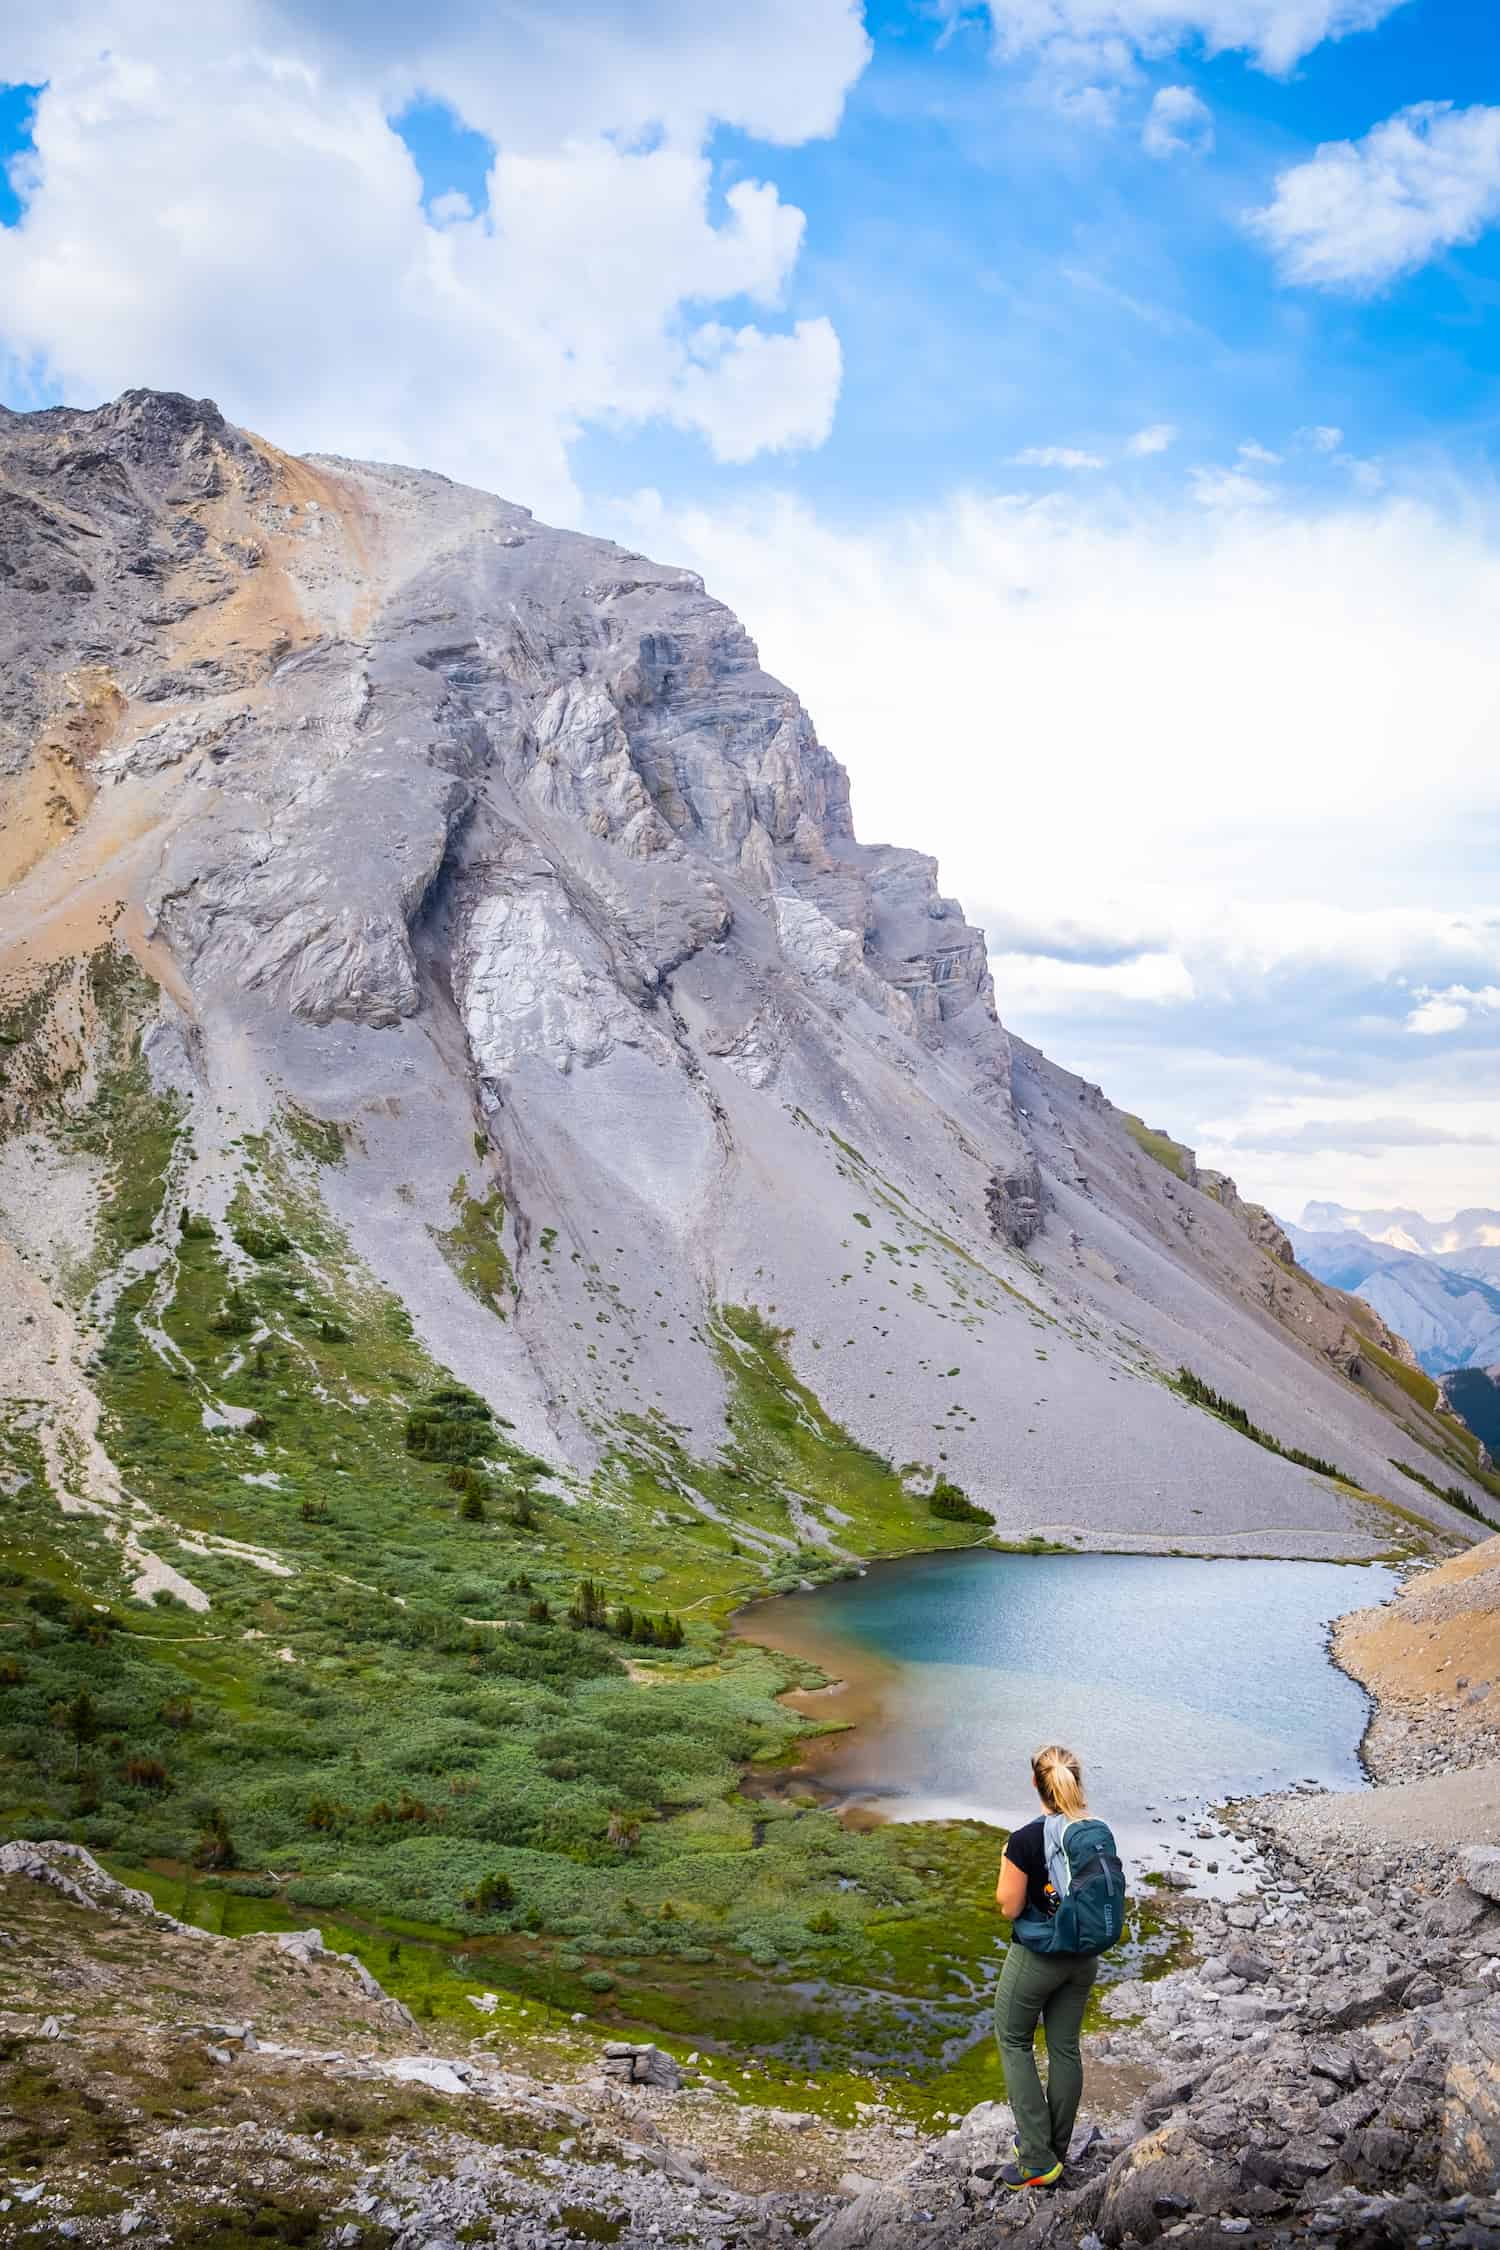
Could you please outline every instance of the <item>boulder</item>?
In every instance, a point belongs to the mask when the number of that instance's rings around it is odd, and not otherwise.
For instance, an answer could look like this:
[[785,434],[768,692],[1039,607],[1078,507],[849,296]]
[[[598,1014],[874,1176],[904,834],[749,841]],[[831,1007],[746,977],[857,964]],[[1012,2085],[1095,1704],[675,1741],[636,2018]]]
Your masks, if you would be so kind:
[[607,2044],[604,2050],[603,2069],[606,2076],[623,2083],[651,2086],[663,2091],[674,2092],[679,2091],[683,2083],[681,2069],[674,2058],[653,2044],[616,2041]]
[[1431,1927],[1446,1937],[1463,1937],[1477,1929],[1492,1911],[1491,1901],[1463,1881],[1452,1885],[1433,1906],[1429,1918]]
[[921,2215],[914,2193],[901,2183],[869,2189],[842,2209],[834,2212],[816,2228],[810,2238],[815,2250],[908,2250],[921,2231]]
[[1493,2195],[1500,2184],[1500,2002],[1474,2015],[1467,2035],[1454,2047],[1449,2059],[1442,2116],[1439,2185],[1447,2194]]
[[388,2066],[388,2075],[399,2082],[422,2085],[433,2091],[461,2095],[470,2091],[468,2066],[437,2056],[403,2056],[394,2059]]
[[1460,1871],[1464,1882],[1471,1890],[1490,1902],[1500,1903],[1500,1846],[1473,1844],[1465,1847],[1460,1854]]
[[1161,2230],[1163,2211],[1209,2216],[1241,2209],[1244,2200],[1237,2167],[1197,2145],[1181,2122],[1174,2122],[1142,2137],[1124,2154],[1108,2177],[1096,2222],[1097,2233],[1111,2250],[1131,2237],[1150,2242]]

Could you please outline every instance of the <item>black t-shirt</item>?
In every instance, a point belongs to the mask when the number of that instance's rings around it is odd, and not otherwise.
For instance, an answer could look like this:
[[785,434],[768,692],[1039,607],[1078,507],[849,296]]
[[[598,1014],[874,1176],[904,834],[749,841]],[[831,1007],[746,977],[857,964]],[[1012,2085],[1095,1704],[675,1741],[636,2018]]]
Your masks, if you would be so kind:
[[1003,1856],[1024,1872],[1027,1879],[1027,1907],[1049,1915],[1057,1903],[1049,1891],[1046,1867],[1044,1817],[1038,1817],[1011,1832]]

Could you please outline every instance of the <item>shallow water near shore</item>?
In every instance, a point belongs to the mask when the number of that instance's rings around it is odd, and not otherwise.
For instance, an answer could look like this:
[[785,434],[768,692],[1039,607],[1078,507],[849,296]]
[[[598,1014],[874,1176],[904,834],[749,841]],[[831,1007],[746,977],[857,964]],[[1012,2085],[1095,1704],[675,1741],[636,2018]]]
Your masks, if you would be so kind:
[[974,1549],[877,1565],[865,1576],[760,1605],[739,1621],[744,1635],[817,1662],[838,1684],[792,1698],[808,1715],[853,1726],[810,1746],[809,1769],[849,1812],[900,1820],[979,1817],[1009,1827],[1035,1815],[1028,1757],[1040,1742],[1059,1739],[1083,1757],[1091,1806],[1107,1819],[1137,1869],[1178,1867],[1205,1890],[1232,1888],[1245,1858],[1234,1838],[1196,1835],[1208,1805],[1309,1780],[1337,1790],[1365,1784],[1358,1750],[1371,1707],[1361,1688],[1330,1662],[1327,1628],[1340,1614],[1385,1600],[1398,1582],[1386,1566],[1104,1555],[1027,1556]]

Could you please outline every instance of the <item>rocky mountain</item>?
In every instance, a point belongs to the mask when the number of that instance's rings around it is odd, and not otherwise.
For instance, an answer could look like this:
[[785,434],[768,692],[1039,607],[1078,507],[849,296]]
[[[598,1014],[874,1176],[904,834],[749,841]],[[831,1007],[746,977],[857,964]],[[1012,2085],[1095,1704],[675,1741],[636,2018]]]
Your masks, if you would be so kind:
[[[1410,1231],[1403,1222],[1419,1217],[1409,1213],[1375,1213],[1371,1219],[1396,1221],[1380,1237],[1367,1235],[1353,1226],[1315,1229],[1291,1226],[1286,1230],[1300,1265],[1323,1281],[1355,1293],[1411,1344],[1422,1366],[1435,1376],[1460,1367],[1481,1366],[1500,1354],[1500,1249],[1474,1239],[1464,1247],[1417,1251],[1406,1246]],[[1418,1219],[1419,1226],[1433,1238],[1458,1232],[1481,1233],[1486,1213],[1464,1213],[1448,1229]],[[1313,1212],[1340,1207],[1308,1206]]]
[[[9,1539],[0,1589],[0,1710],[10,1833],[62,1835],[133,1868],[267,1886],[281,1909],[465,1934],[496,1948],[506,1984],[573,2012],[607,2007],[625,1975],[634,2027],[694,2021],[740,2036],[747,1969],[778,1971],[756,2000],[758,2047],[804,2051],[796,1963],[839,1998],[815,2033],[829,2069],[890,2050],[879,1976],[898,1975],[938,2058],[970,2023],[922,1964],[951,1929],[954,1886],[993,1887],[987,1832],[857,1834],[800,1800],[753,1812],[744,1777],[776,1772],[801,1724],[780,1700],[787,1663],[721,1630],[734,1608],[880,1554],[976,1540],[1313,1556],[1426,1553],[1473,1540],[1499,1494],[1477,1442],[1376,1314],[1298,1268],[1282,1230],[1178,1144],[1004,1031],[979,935],[918,852],[858,840],[844,770],[699,579],[416,470],[284,455],[200,401],[137,391],[99,410],[0,415],[0,1459]],[[899,1909],[915,1934],[897,1970],[882,1968],[882,1916]],[[468,2010],[449,1970],[402,1989]]]
[[[1185,1360],[1289,1445],[1340,1457],[1355,1484],[1425,1513],[1431,1496],[1393,1476],[1381,1381],[1355,1383],[1360,1315],[1297,1278],[1223,1190],[1174,1173],[1097,1092],[1014,1047],[997,1017],[982,941],[920,853],[856,841],[846,778],[792,694],[762,673],[745,631],[689,574],[535,522],[522,510],[413,470],[285,457],[200,402],[137,392],[95,411],[4,416],[5,976],[11,1003],[4,1208],[20,1305],[9,1362],[23,1387],[59,1407],[48,1462],[95,1505],[118,1506],[114,1477],[85,1443],[64,1470],[66,1414],[90,1418],[79,1348],[58,1336],[57,1289],[100,1256],[93,1227],[106,1180],[154,1206],[125,1271],[170,1305],[185,1211],[204,1223],[227,1290],[257,1273],[245,1228],[293,1234],[284,1199],[310,1194],[373,1282],[399,1298],[428,1352],[508,1417],[518,1447],[587,1478],[653,1419],[696,1458],[721,1452],[736,1340],[722,1308],[755,1307],[831,1416],[891,1461],[944,1464],[1008,1530],[1259,1537],[1272,1522],[1313,1548],[1359,1544],[1362,1505],[1181,1405],[1160,1378]],[[84,1150],[57,1134],[93,1098],[108,1037],[123,1057],[139,1036],[158,1135]],[[748,1535],[764,1561],[800,1536],[790,1515]],[[689,1477],[683,1496],[700,1531],[718,1519]],[[1452,1430],[1424,1426],[1411,1442],[1452,1450]],[[805,1527],[815,1545],[838,1544],[828,1513]]]

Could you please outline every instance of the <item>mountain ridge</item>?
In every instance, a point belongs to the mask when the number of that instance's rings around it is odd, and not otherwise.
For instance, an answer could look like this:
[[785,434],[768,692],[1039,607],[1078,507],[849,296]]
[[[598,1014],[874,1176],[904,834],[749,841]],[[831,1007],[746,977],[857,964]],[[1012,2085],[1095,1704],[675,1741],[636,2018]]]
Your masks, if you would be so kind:
[[[1367,1235],[1351,1223],[1321,1230],[1289,1225],[1287,1232],[1300,1263],[1321,1280],[1357,1294],[1410,1343],[1426,1372],[1440,1377],[1457,1368],[1481,1367],[1500,1354],[1500,1250],[1483,1239],[1493,1215],[1477,1210],[1445,1224],[1422,1222],[1431,1238],[1462,1231],[1460,1220],[1473,1222],[1466,1230],[1475,1238],[1462,1247],[1414,1250],[1404,1221],[1419,1215],[1389,1212],[1366,1214],[1371,1221],[1392,1221],[1382,1235]],[[1336,1211],[1337,1206],[1308,1206],[1312,1210]]]
[[[121,936],[158,992],[143,1051],[157,1092],[193,1110],[197,1145],[177,1192],[210,1220],[236,1267],[230,1207],[265,1190],[205,1136],[203,1106],[257,1134],[296,1114],[340,1126],[343,1161],[320,1169],[317,1194],[376,1276],[402,1298],[431,1351],[513,1420],[520,1443],[583,1474],[599,1467],[619,1418],[653,1411],[711,1445],[727,1404],[713,1307],[759,1297],[838,1418],[894,1460],[941,1462],[1014,1523],[1024,1472],[1032,1524],[1094,1533],[1101,1457],[1117,1487],[1097,1526],[1122,1535],[1190,1528],[1189,1490],[1232,1459],[1231,1538],[1287,1518],[1280,1465],[1248,1455],[1153,1384],[1111,1382],[1092,1323],[1146,1320],[1165,1373],[1196,1343],[1207,1376],[1294,1442],[1332,1412],[1361,1482],[1425,1514],[1428,1495],[1394,1476],[1346,1381],[1362,1350],[1345,1302],[1268,1272],[1233,1192],[1144,1162],[1097,1092],[1027,1054],[1030,1119],[1018,1115],[1016,1052],[996,1013],[984,947],[922,854],[855,841],[846,779],[791,693],[764,675],[744,628],[685,574],[419,471],[288,457],[229,426],[211,403],[133,392],[105,409],[4,417],[9,662],[17,682],[7,826],[24,848],[2,956],[12,984],[81,957],[82,934]],[[1114,1390],[1106,1420],[1082,1436],[1054,1414],[1045,1449],[986,1443],[982,1423],[1037,1418],[1033,1322],[1053,1326],[1076,1402]],[[1043,1205],[1078,1207],[1080,1244],[1105,1224],[1079,1159],[1094,1133],[1146,1232],[1086,1257],[1042,1227]],[[1211,1234],[1201,1277],[1222,1311],[1177,1333],[1167,1300]],[[983,1334],[987,1414],[944,1386],[955,1343]],[[1309,1336],[1337,1374],[1326,1391],[1273,1340]],[[1296,1505],[1331,1532],[1343,1504],[1304,1482]],[[767,1289],[761,1232],[773,1210],[788,1210]],[[850,1292],[851,1314],[830,1317],[829,1289]]]

